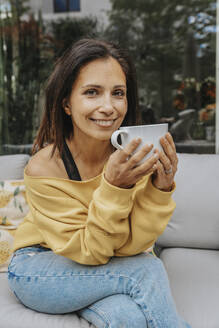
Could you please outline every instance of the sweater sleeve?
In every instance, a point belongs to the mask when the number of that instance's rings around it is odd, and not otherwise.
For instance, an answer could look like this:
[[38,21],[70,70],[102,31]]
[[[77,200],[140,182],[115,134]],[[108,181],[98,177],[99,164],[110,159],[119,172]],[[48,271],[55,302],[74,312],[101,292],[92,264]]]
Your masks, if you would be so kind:
[[[76,191],[72,192],[71,187],[63,188],[61,183],[50,181],[36,181],[26,178],[27,194],[33,222],[41,235],[44,245],[51,249],[57,254],[64,256],[82,264],[93,265],[97,265],[107,263],[110,258],[114,255],[114,250],[120,248],[123,243],[128,239],[129,229],[129,224],[128,217],[133,204],[132,196],[134,188],[125,190],[109,185],[102,175],[100,185],[86,195],[86,187],[81,189],[81,194]],[[80,196],[84,193],[83,197]]]
[[158,237],[164,230],[171,217],[172,214],[175,208],[175,203],[171,196],[175,189],[175,183],[172,192],[164,192],[154,187],[151,180],[151,176],[149,176],[144,187],[137,190],[134,199],[134,205],[129,219],[130,221],[130,232],[129,237],[126,243],[119,249],[115,253],[116,256],[123,256],[134,255],[144,251],[153,245]]

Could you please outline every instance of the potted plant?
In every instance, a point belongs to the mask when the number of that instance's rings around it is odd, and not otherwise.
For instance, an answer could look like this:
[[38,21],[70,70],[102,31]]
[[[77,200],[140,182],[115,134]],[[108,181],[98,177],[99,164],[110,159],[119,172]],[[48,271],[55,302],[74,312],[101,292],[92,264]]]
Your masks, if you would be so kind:
[[216,104],[209,104],[199,111],[199,119],[203,124],[205,128],[205,132],[206,140],[210,141],[214,141],[215,137],[215,115],[216,117],[215,110]]

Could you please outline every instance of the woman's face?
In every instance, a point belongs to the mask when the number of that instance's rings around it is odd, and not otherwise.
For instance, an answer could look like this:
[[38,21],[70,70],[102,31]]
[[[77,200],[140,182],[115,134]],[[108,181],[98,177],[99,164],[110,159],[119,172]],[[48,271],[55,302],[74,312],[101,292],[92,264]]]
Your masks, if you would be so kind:
[[66,113],[72,117],[74,132],[74,138],[85,138],[87,137],[104,141],[109,140],[113,132],[119,128],[127,112],[126,77],[119,63],[111,57],[104,59],[98,59],[89,63],[82,68],[73,86],[71,94],[68,103],[64,108]]

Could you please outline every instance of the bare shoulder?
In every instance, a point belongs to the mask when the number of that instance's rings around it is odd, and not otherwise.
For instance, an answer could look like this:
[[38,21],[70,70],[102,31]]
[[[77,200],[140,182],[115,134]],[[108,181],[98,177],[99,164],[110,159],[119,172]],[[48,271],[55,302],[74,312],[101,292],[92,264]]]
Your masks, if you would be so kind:
[[32,176],[36,176],[41,177],[39,176],[50,177],[55,177],[66,178],[66,173],[62,161],[59,157],[58,155],[58,151],[56,150],[53,156],[51,157],[53,146],[54,145],[48,145],[35,154],[30,160],[26,168],[26,174]]
[[27,175],[36,176],[47,176],[51,169],[52,163],[54,161],[51,157],[52,145],[49,145],[42,149],[33,156],[28,163],[26,170]]

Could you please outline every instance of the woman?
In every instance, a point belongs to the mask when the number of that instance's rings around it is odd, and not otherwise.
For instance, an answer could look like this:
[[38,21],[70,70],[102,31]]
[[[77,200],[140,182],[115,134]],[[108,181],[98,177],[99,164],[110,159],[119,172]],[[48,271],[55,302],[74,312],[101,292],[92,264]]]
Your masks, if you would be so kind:
[[156,239],[163,231],[175,207],[171,195],[174,190],[174,176],[177,169],[177,158],[174,144],[170,133],[160,139],[163,147],[163,152],[156,151],[144,164],[138,165],[142,158],[152,149],[152,145],[144,145],[133,155],[133,151],[140,145],[141,139],[134,140],[122,151],[113,149],[110,140],[111,134],[122,125],[135,125],[137,120],[137,89],[134,68],[126,53],[113,44],[97,40],[85,39],[78,42],[68,49],[58,61],[48,83],[46,90],[46,105],[45,112],[34,147],[34,155],[25,170],[25,180],[30,212],[16,234],[14,248],[15,252],[9,267],[9,283],[11,288],[22,303],[35,310],[48,313],[66,313],[76,311],[83,317],[98,327],[143,327],[189,327],[177,314],[171,295],[165,270],[160,260],[142,251],[152,246]]

